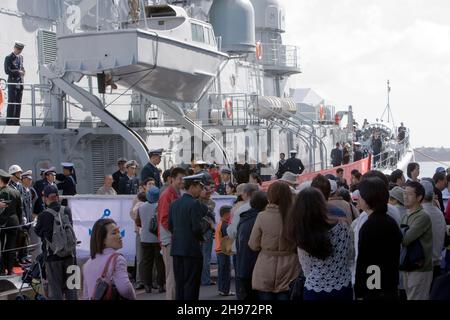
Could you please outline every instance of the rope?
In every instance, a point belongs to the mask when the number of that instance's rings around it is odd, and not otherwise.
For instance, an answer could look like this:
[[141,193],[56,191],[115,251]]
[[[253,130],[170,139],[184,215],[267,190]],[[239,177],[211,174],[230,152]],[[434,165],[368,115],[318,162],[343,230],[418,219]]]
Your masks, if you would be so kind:
[[0,251],[0,253],[3,253],[1,254],[8,252],[18,251],[20,250],[33,248],[37,247],[41,245],[42,244],[39,243],[35,244],[23,247],[16,248],[4,250]]
[[441,161],[437,160],[434,158],[428,155],[416,150],[413,151],[416,152],[424,156],[425,157],[430,159],[437,163],[441,164],[447,167],[450,167],[450,165],[447,163],[445,163]]
[[30,222],[32,223],[28,223],[23,225],[16,226],[6,227],[0,227],[0,231],[3,230],[17,229],[20,228],[33,225],[34,223],[35,222]]

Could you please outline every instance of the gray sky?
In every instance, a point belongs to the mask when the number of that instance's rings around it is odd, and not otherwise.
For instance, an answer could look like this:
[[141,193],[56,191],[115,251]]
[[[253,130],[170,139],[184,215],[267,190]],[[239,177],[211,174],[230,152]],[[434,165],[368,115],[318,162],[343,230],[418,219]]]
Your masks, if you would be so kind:
[[380,117],[387,104],[386,91],[386,82],[388,78],[391,82],[391,104],[396,125],[402,121],[412,130],[412,142],[414,146],[450,147],[448,136],[450,115],[450,17],[450,0],[444,0],[280,0],[286,10],[286,25],[285,44],[292,44],[301,47],[302,74],[295,77],[296,87],[311,87],[325,98],[335,102],[342,109],[351,104],[354,108],[356,119],[360,124],[366,117],[370,122]]

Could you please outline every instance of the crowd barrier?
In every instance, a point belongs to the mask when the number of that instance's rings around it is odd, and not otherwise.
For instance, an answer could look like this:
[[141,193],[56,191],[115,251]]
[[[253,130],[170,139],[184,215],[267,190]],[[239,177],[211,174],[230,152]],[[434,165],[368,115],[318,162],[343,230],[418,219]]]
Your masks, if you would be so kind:
[[[344,177],[350,185],[351,177],[351,171],[356,169],[362,174],[363,174],[371,170],[372,156],[370,155],[368,157],[359,161],[344,165],[328,169],[315,172],[307,173],[298,176],[297,181],[299,185],[304,182],[313,180],[318,174],[326,175],[331,174],[336,175],[336,170],[341,167],[344,171]],[[270,185],[278,180],[272,180],[262,183],[262,190],[267,191]]]
[[[115,220],[121,232],[123,243],[123,247],[120,251],[125,257],[129,263],[133,264],[136,252],[136,237],[134,221],[130,218],[130,212],[135,195],[125,196],[82,195],[70,197],[65,197],[68,201],[68,206],[71,208],[74,228],[77,240],[82,242],[77,247],[77,258],[81,259],[85,259],[89,258],[90,246],[90,239],[94,223],[101,218],[109,218]],[[231,205],[235,202],[236,196],[213,196],[212,199],[216,204],[215,208],[216,222],[220,221],[219,209],[225,205]],[[215,261],[215,254],[213,251],[212,261]]]

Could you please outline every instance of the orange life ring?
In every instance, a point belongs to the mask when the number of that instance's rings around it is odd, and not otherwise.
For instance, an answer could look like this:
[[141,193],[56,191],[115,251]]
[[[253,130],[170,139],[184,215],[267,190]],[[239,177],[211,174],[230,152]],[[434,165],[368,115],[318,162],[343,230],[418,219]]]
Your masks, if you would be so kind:
[[263,52],[262,43],[258,41],[256,44],[256,59],[258,60],[262,60],[263,56]]
[[3,108],[5,100],[5,94],[2,88],[0,88],[0,113]]
[[320,120],[323,121],[324,121],[325,117],[325,110],[323,105],[320,105],[319,113],[320,115]]
[[233,115],[232,109],[233,105],[232,99],[230,98],[226,98],[225,101],[225,107],[226,115],[228,119],[231,119]]

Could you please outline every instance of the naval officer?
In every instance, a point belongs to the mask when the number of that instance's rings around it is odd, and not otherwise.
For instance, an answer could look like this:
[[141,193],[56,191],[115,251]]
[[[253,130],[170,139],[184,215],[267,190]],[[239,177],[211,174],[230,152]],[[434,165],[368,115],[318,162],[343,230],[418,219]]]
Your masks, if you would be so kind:
[[161,188],[162,186],[161,178],[161,174],[157,166],[158,165],[160,164],[161,160],[162,153],[164,152],[164,149],[153,149],[155,150],[150,150],[148,154],[149,156],[149,162],[146,164],[142,170],[141,175],[141,181],[145,181],[149,178],[154,178],[156,187]]
[[127,176],[125,165],[128,161],[128,160],[122,157],[123,158],[119,158],[117,162],[118,167],[118,171],[114,172],[112,176],[113,178],[113,182],[112,186],[116,192],[117,193],[119,193],[119,185],[120,179]]
[[173,258],[173,264],[176,286],[176,300],[198,300],[200,287],[203,264],[202,243],[204,240],[204,235],[209,226],[207,222],[203,219],[207,213],[207,207],[201,204],[198,200],[205,185],[205,174],[199,174],[183,178],[186,192],[182,197],[171,205],[169,211],[169,230],[172,234],[172,240],[171,255]]
[[12,53],[5,58],[4,66],[5,72],[8,76],[8,99],[7,116],[6,125],[13,125],[17,126],[20,125],[20,118],[21,108],[23,89],[23,85],[25,73],[23,58],[21,54],[24,48],[24,44],[16,41],[14,48]]
[[218,187],[217,189],[217,193],[220,195],[224,195],[228,194],[226,192],[227,184],[228,186],[231,182],[231,173],[232,173],[231,169],[227,168],[223,168],[221,171],[221,182]]
[[297,175],[300,174],[302,174],[304,172],[305,168],[301,160],[297,158],[296,159],[297,151],[295,150],[291,150],[290,152],[291,158],[287,159],[285,164],[286,170],[286,172],[290,172]]
[[14,189],[8,185],[11,175],[1,169],[0,170],[0,226],[7,228],[0,231],[0,246],[1,250],[6,250],[1,254],[0,275],[5,275],[4,272],[6,270],[8,275],[12,275],[15,257],[15,251],[5,251],[16,247],[17,235],[17,228],[13,228],[19,226],[22,222],[22,202],[20,192]]
[[[58,181],[57,186],[58,190],[62,190],[62,196],[73,196],[77,194],[76,187],[77,182],[76,175],[73,163],[64,162],[60,164],[63,168],[63,174],[56,174],[56,180]],[[61,203],[63,206],[67,206],[67,199],[63,199]]]
[[123,195],[137,195],[139,190],[139,180],[136,176],[137,162],[134,160],[129,160],[125,165],[126,169],[126,173],[125,177],[122,177],[119,182],[119,190],[118,194]]

